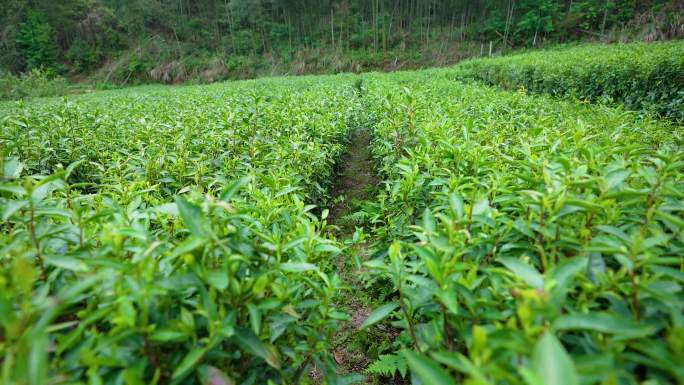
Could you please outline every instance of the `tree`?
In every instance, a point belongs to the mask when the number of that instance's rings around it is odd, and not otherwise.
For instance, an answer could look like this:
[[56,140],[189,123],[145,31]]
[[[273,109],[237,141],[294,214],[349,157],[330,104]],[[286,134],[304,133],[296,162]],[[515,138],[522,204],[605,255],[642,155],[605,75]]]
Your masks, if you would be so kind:
[[555,2],[550,0],[525,0],[520,2],[520,6],[522,14],[517,25],[517,32],[528,38],[533,32],[532,46],[536,46],[539,33],[542,32],[546,34],[553,32],[554,28],[553,21],[557,12],[557,7]]
[[61,66],[57,62],[57,47],[52,39],[53,30],[46,20],[43,14],[31,9],[27,14],[26,20],[20,26],[17,38],[17,43],[26,66],[26,70],[41,69],[54,73],[58,72]]

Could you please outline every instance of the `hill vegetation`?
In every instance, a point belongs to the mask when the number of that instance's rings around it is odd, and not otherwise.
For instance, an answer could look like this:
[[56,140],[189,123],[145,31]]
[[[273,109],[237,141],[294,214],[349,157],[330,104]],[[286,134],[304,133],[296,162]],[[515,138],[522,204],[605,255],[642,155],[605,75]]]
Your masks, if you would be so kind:
[[191,80],[207,82],[231,78],[249,78],[266,75],[350,72],[405,69],[454,63],[464,58],[522,47],[533,47],[586,39],[608,42],[638,40],[667,40],[684,35],[683,3],[672,0],[480,0],[400,0],[285,1],[279,0],[126,0],[82,0],[50,1],[5,0],[0,11],[0,67],[15,75],[40,68],[51,76],[59,74],[76,81],[121,85],[143,82],[179,83]]

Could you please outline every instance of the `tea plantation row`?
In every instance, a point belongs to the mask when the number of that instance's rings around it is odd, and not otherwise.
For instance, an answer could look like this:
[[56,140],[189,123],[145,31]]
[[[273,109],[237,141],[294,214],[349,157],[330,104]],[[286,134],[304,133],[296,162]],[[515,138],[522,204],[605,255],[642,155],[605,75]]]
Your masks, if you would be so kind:
[[10,107],[2,120],[0,146],[4,151],[0,189],[0,348],[2,384],[90,383],[103,384],[232,383],[230,377],[246,383],[296,383],[313,363],[324,370],[328,366],[326,346],[337,320],[345,318],[332,302],[340,282],[332,271],[331,256],[340,252],[338,241],[325,236],[321,219],[310,203],[321,201],[359,107],[353,88],[338,85],[351,83],[351,77],[268,80],[202,87],[140,89],[87,96],[68,101],[53,99]]
[[407,365],[423,383],[514,384],[663,384],[684,382],[684,327],[683,261],[684,253],[684,157],[681,127],[604,107],[588,106],[450,81],[451,69],[373,77],[366,108],[375,121],[373,151],[386,185],[374,204],[366,205],[376,239],[389,248],[380,247],[375,257],[366,262],[368,285],[387,296],[370,316],[366,325],[381,321],[401,332],[372,370],[390,375]]
[[478,59],[465,62],[459,66],[460,72],[457,77],[478,79],[490,84],[513,90],[521,88],[534,92],[540,92],[583,100],[623,105],[627,109],[650,111],[679,121],[684,121],[684,41],[675,41],[663,43],[636,43],[619,45],[587,45],[538,51],[489,59]]

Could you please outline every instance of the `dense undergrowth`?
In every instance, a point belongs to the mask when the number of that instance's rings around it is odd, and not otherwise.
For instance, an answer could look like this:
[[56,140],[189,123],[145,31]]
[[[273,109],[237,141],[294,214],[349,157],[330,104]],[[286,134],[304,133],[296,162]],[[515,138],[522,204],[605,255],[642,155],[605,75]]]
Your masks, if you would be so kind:
[[[337,375],[332,351],[336,333],[349,317],[338,305],[343,294],[367,301],[373,308],[350,339],[364,349],[375,382],[386,383],[393,377],[424,384],[675,384],[684,381],[680,362],[684,361],[684,272],[684,167],[682,126],[644,114],[460,82],[461,68],[399,73],[270,79],[190,87],[146,87],[0,105],[0,379],[6,384],[291,384],[317,380],[309,373],[319,373],[328,384],[346,384],[359,377]],[[352,129],[370,129],[373,159],[383,181],[377,195],[357,204],[359,212],[348,215],[360,226],[348,239],[336,239],[327,221],[331,181]],[[355,285],[352,293],[333,262],[340,257],[348,259]]]
[[665,43],[638,43],[622,45],[582,45],[570,48],[558,48],[495,58],[470,60],[457,66],[463,71],[462,77],[479,79],[489,84],[512,90],[523,88],[532,92],[539,92],[594,102],[604,102],[621,105],[630,110],[643,110],[684,121],[684,41],[674,41]]

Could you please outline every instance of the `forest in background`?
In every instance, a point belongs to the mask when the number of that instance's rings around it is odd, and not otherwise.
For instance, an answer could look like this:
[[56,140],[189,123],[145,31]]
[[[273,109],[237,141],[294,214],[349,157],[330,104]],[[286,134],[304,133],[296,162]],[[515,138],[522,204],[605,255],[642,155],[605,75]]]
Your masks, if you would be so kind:
[[72,81],[119,85],[147,82],[179,83],[189,81],[208,82],[232,78],[248,78],[265,75],[353,72],[372,70],[394,70],[451,64],[468,57],[501,53],[509,50],[582,40],[617,41],[649,41],[673,39],[684,35],[684,3],[674,0],[477,0],[151,0],[4,0],[0,12],[0,71],[6,77],[20,74],[36,83],[47,77],[64,76]]

